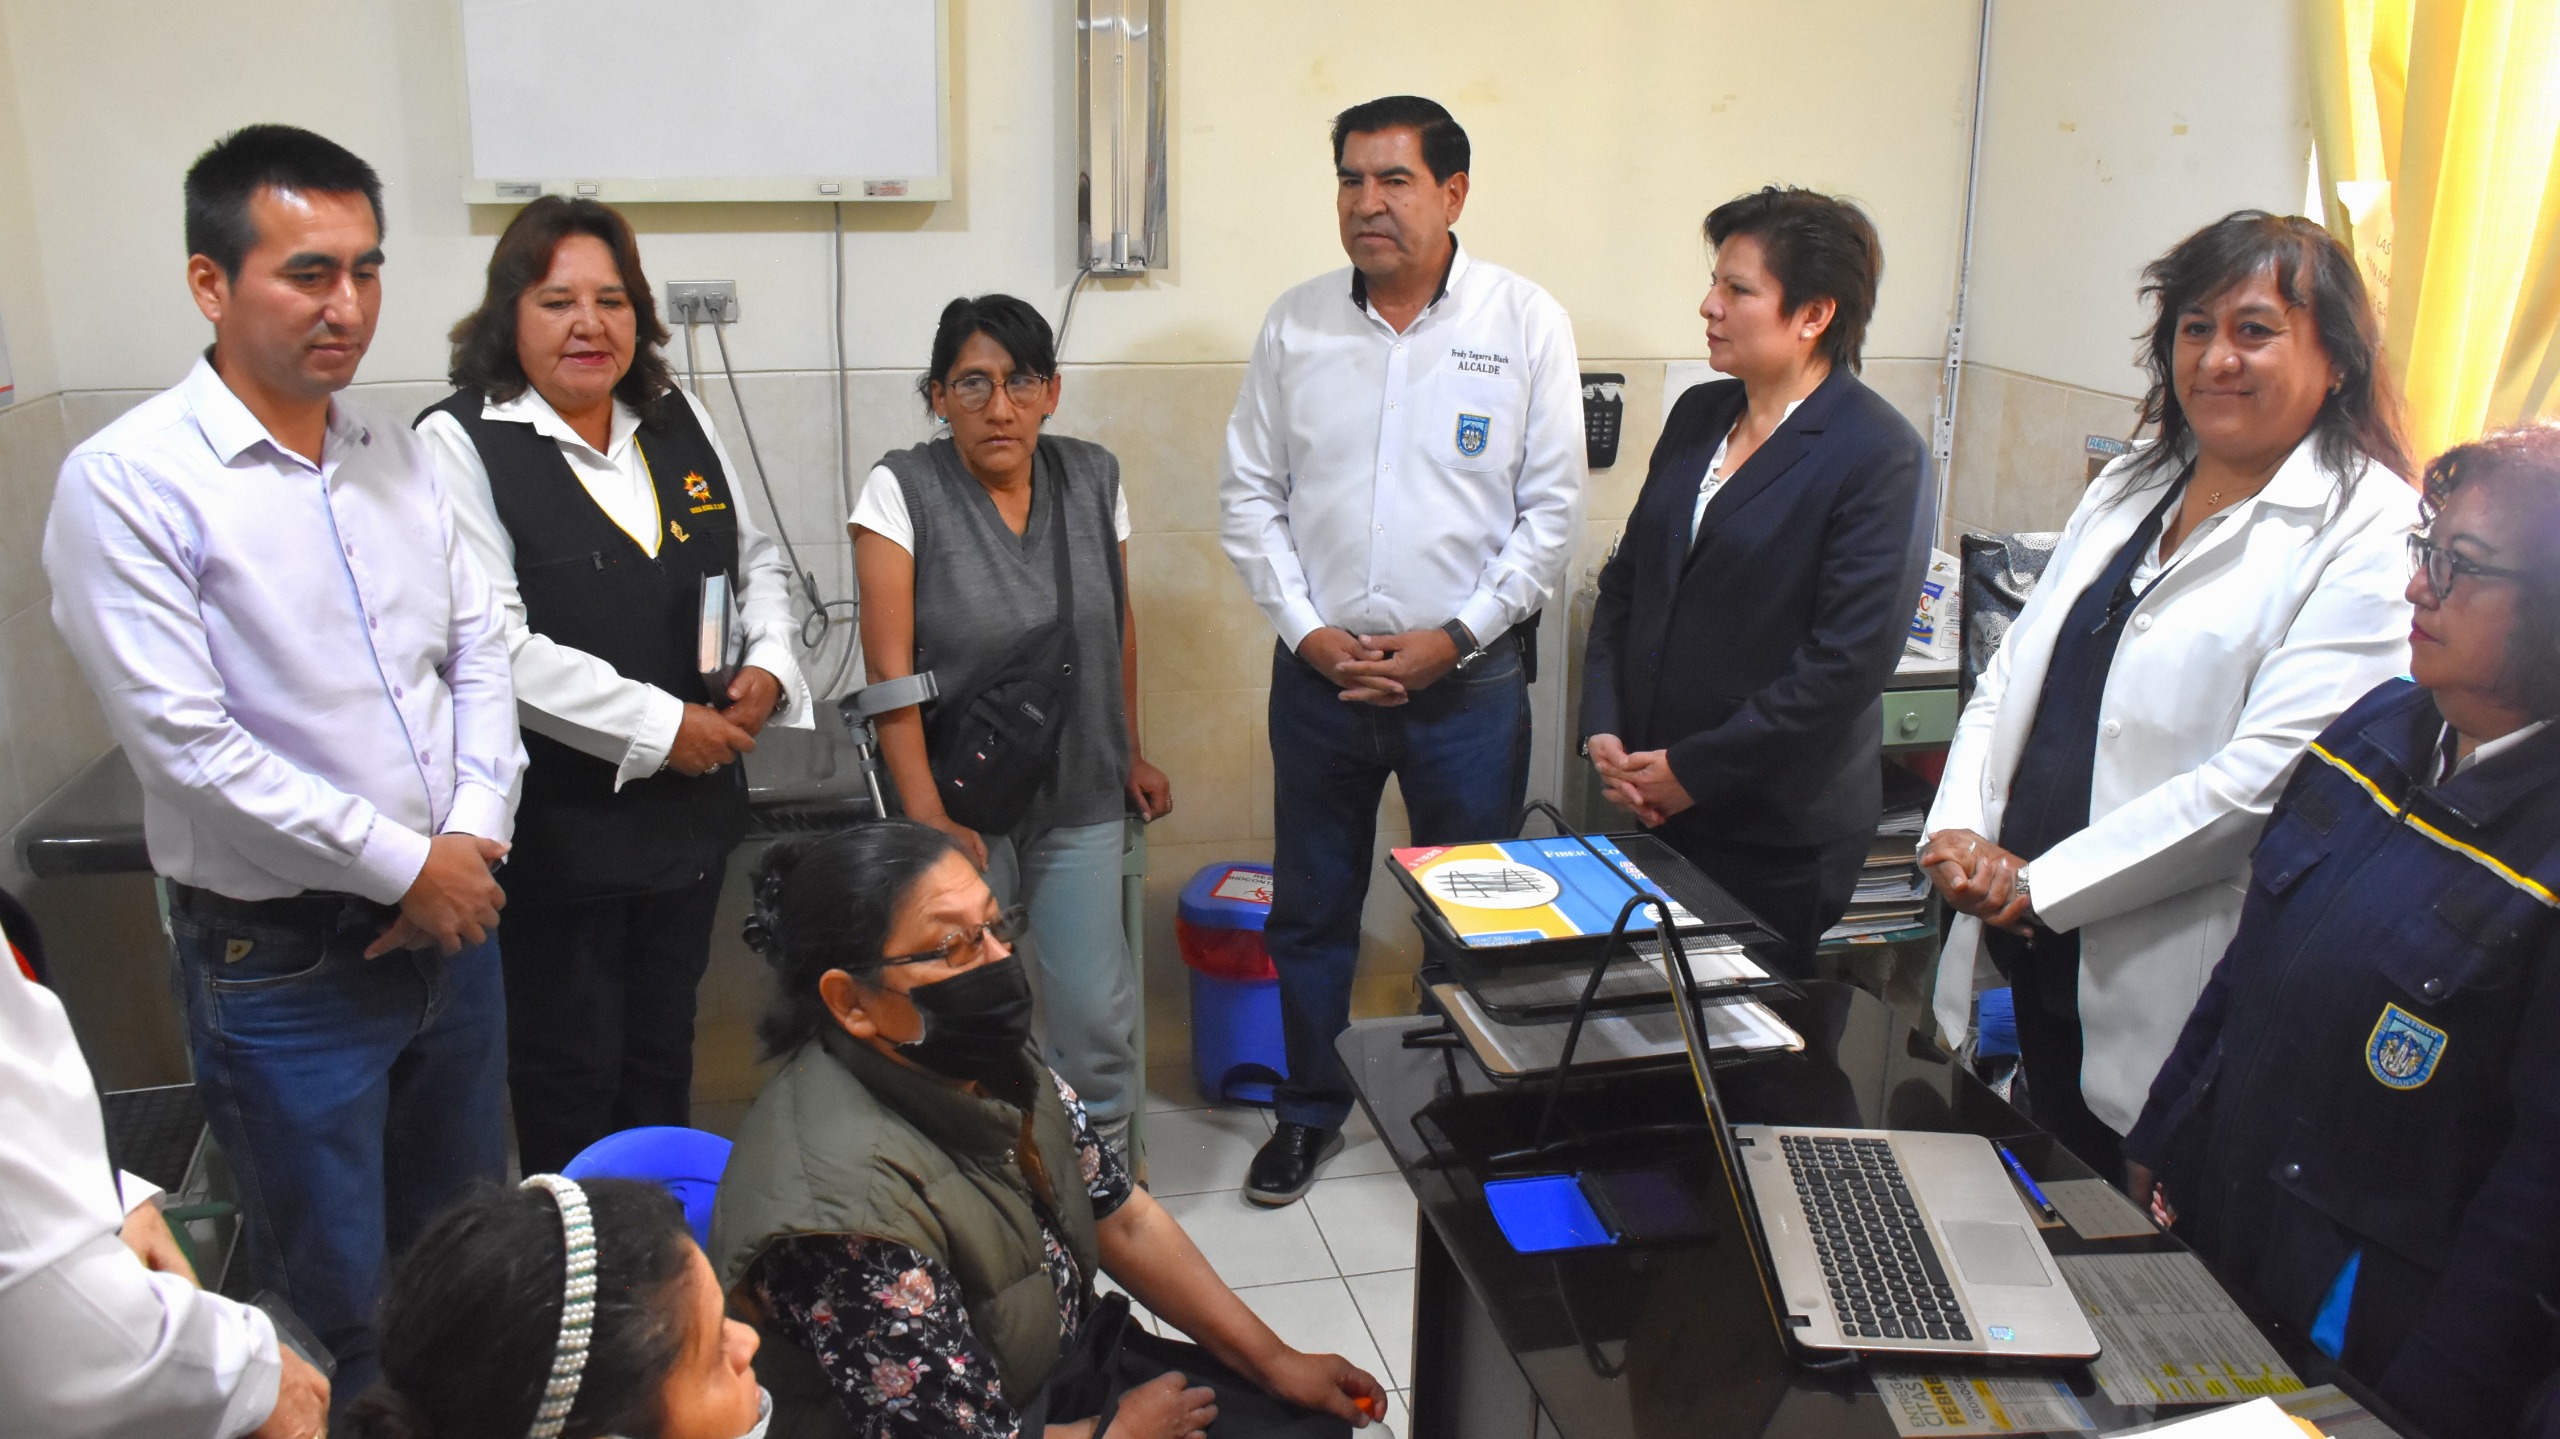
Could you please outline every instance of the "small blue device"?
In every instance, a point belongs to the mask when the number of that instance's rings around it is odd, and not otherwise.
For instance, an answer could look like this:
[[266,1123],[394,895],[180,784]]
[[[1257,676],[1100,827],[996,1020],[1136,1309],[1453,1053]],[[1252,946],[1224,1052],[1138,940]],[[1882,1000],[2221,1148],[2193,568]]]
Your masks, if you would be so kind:
[[1520,1253],[1538,1253],[1612,1245],[1619,1241],[1598,1215],[1575,1174],[1488,1181],[1484,1187],[1486,1200],[1506,1240]]

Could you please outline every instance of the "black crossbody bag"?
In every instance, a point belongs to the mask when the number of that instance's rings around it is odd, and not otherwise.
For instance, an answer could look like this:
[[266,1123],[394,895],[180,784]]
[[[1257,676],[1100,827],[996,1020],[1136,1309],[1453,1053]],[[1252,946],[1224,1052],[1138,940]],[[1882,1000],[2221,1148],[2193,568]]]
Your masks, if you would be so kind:
[[942,698],[927,719],[930,762],[939,796],[948,817],[985,835],[1011,832],[1054,773],[1077,686],[1072,571],[1062,466],[1052,463],[1048,503],[1055,559],[1056,615],[1051,621],[1027,632],[974,692]]

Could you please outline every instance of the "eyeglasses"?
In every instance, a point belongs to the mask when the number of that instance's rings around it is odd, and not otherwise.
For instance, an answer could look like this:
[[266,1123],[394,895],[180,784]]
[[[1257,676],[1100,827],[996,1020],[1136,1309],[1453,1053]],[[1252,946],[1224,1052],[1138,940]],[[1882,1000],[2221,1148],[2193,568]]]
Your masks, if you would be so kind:
[[2450,600],[2458,577],[2469,576],[2490,579],[2520,580],[2528,574],[2525,570],[2487,566],[2469,559],[2423,534],[2412,532],[2407,540],[2412,574],[2424,571],[2431,591],[2441,600]]
[[[973,373],[941,385],[945,392],[971,413],[981,410],[990,402],[996,387],[995,382],[983,373]],[[1044,397],[1052,377],[1017,370],[1004,383],[1003,387],[1010,402],[1017,407],[1035,407]]]
[[1009,946],[1020,938],[1026,928],[1027,906],[1015,905],[980,925],[948,933],[934,948],[893,956],[884,956],[880,962],[883,966],[940,962],[956,965],[980,950],[987,937]]

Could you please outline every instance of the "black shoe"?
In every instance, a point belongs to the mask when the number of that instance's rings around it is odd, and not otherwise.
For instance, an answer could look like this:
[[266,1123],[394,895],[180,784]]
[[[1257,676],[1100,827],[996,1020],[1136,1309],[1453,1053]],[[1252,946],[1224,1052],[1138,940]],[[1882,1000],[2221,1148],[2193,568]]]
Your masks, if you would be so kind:
[[1340,1132],[1283,1121],[1278,1124],[1272,1138],[1260,1149],[1249,1168],[1243,1192],[1248,1200],[1267,1207],[1284,1206],[1301,1198],[1315,1181],[1318,1168],[1341,1152],[1343,1142]]

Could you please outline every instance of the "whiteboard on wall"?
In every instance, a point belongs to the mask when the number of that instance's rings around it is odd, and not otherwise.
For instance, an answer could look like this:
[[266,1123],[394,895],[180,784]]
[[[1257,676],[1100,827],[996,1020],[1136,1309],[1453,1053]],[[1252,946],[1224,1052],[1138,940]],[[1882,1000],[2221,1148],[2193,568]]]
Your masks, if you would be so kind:
[[474,203],[517,203],[544,193],[583,195],[608,201],[940,200],[950,198],[947,0],[460,0],[472,167],[464,198]]

